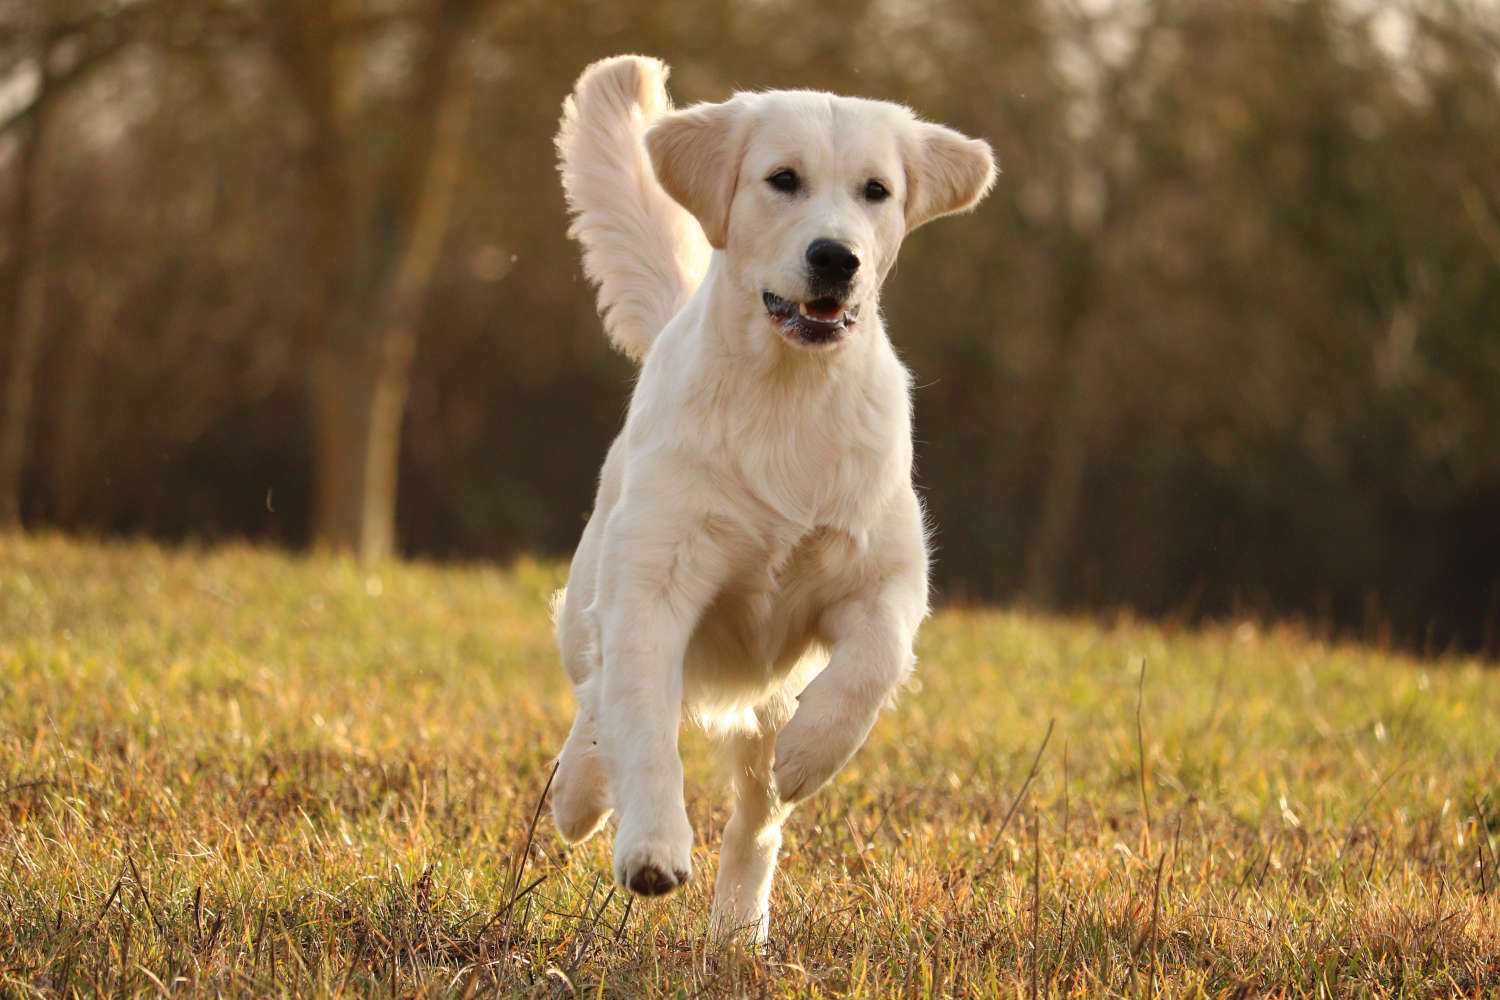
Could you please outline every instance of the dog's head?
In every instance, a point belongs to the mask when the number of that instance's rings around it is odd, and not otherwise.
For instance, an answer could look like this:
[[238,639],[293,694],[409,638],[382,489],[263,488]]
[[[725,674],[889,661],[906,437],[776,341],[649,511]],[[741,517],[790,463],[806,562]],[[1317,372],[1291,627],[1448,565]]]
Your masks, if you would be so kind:
[[698,219],[711,246],[725,252],[726,273],[739,291],[763,305],[770,326],[788,342],[802,348],[827,348],[845,341],[857,327],[861,311],[872,316],[880,288],[905,234],[932,218],[972,208],[988,190],[996,173],[989,145],[923,120],[898,104],[805,91],[741,93],[724,103],[699,105],[664,116],[647,133],[646,142],[657,177],[666,191]]

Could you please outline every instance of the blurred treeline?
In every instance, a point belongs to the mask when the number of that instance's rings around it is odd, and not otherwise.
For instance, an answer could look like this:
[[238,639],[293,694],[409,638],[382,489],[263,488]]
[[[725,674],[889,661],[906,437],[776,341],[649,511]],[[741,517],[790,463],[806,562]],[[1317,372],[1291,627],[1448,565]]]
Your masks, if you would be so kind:
[[1500,12],[1487,0],[1390,4],[1353,0],[865,0],[702,2],[695,0],[0,0],[0,372],[0,514],[34,526],[200,538],[234,536],[443,558],[569,552],[590,506],[597,465],[621,418],[632,368],[607,350],[566,226],[551,144],[560,100],[587,61],[627,50],[667,59],[678,104],[757,87],[814,87],[898,100],[994,143],[1004,174],[978,214],[916,233],[887,288],[888,326],[917,378],[918,471],[936,529],[940,596],[1177,614],[1278,613],[1420,643],[1497,649],[1500,598]]

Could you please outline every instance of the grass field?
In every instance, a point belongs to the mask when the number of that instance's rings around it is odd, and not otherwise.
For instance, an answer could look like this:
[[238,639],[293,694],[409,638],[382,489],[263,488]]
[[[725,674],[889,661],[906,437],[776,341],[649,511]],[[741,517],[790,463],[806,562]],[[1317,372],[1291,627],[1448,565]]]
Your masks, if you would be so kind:
[[608,839],[566,852],[543,817],[529,833],[572,703],[551,646],[545,605],[562,569],[537,562],[501,569],[357,565],[237,547],[200,551],[0,535],[0,996],[127,994],[714,997],[1129,995],[1443,996],[1499,994],[1500,669],[1461,659],[1426,661],[1243,624],[1169,635],[1153,625],[1050,620],[1002,611],[944,611],[923,628],[918,682],[837,781],[794,814],[773,899],[772,943],[761,953],[715,951],[703,939],[717,836],[726,818],[724,787],[705,738],[685,739],[697,876],[684,894],[632,904],[608,885]]

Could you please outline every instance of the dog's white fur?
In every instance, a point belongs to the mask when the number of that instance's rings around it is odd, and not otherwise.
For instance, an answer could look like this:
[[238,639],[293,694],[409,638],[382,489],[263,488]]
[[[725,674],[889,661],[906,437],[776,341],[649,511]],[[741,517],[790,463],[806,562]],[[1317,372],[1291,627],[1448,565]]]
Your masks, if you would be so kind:
[[[892,104],[812,92],[742,93],[725,102],[671,111],[661,62],[620,56],[589,66],[566,102],[557,142],[573,226],[612,341],[642,366],[625,425],[605,458],[596,502],[556,608],[558,643],[580,705],[553,781],[553,813],[565,840],[584,840],[617,811],[614,878],[639,892],[666,892],[690,876],[693,831],[685,811],[678,734],[683,710],[726,739],[734,768],[734,813],[725,831],[712,917],[714,928],[764,938],[780,828],[792,805],[824,785],[864,742],[879,711],[912,668],[914,635],[927,610],[927,555],[921,507],[911,484],[910,379],[883,331],[876,297],[906,232],[933,217],[973,207],[994,179],[991,149]],[[769,313],[763,291],[795,303],[811,298],[806,251],[819,237],[840,240],[862,261],[844,302],[859,309],[856,321],[832,344],[803,343]],[[766,180],[780,169],[795,169],[802,186],[789,195]],[[889,190],[883,202],[865,196],[872,178]]]

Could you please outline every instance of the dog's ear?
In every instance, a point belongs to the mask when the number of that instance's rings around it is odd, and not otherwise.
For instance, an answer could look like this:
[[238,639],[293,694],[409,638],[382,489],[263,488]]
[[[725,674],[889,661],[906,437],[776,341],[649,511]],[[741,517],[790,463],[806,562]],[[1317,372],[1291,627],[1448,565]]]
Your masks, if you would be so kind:
[[657,179],[668,194],[690,212],[699,222],[711,246],[722,250],[726,244],[730,207],[737,185],[744,144],[743,109],[736,100],[715,104],[702,104],[663,116],[646,132],[645,141]]
[[973,208],[990,189],[996,174],[993,154],[988,143],[967,137],[949,128],[926,122],[913,122],[905,144],[907,190],[905,208],[907,230],[911,231],[931,219]]

